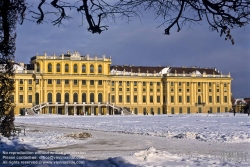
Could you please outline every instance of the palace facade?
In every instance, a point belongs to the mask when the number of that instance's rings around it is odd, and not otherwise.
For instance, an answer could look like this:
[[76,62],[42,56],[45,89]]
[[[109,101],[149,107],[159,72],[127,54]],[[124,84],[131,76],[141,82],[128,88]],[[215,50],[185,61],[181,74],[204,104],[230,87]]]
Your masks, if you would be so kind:
[[15,115],[23,114],[23,110],[28,113],[32,111],[42,114],[91,115],[103,115],[126,111],[135,114],[178,114],[201,113],[212,113],[227,112],[232,108],[231,99],[231,83],[232,79],[230,73],[226,75],[222,75],[219,71],[213,68],[183,67],[160,67],[135,66],[123,65],[125,66],[112,65],[111,57],[106,57],[104,54],[100,59],[96,56],[92,57],[88,55],[82,56],[77,52],[69,53],[65,54],[48,56],[46,53],[43,55],[37,55],[31,58],[30,64],[26,64],[20,63],[20,67],[16,68],[15,75],[15,91],[12,97],[12,102],[16,104],[15,111]]

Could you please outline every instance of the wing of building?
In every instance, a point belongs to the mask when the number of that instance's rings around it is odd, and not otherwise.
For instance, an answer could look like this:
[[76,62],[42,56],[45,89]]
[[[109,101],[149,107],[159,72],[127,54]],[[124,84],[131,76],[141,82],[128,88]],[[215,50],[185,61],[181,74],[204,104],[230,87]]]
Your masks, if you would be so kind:
[[123,65],[125,66],[112,65],[111,57],[102,56],[101,58],[96,56],[92,57],[88,55],[82,56],[77,52],[69,53],[58,56],[55,55],[49,56],[45,53],[44,55],[37,55],[31,58],[30,64],[19,64],[23,67],[16,68],[15,75],[15,91],[11,100],[16,104],[15,113],[17,115],[22,114],[24,110],[27,111],[31,110],[40,114],[67,114],[71,115],[82,114],[94,115],[111,114],[122,112],[129,112],[133,114],[162,114],[211,113],[227,112],[232,108],[231,99],[231,83],[232,79],[230,74],[224,75],[214,68],[186,67],[161,67],[135,66]]

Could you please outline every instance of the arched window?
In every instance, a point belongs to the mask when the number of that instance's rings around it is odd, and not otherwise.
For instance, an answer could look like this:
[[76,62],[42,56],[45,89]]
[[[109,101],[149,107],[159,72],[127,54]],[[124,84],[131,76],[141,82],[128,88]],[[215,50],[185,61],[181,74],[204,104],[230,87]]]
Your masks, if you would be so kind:
[[47,100],[50,104],[52,101],[52,93],[48,93],[47,98]]
[[86,93],[82,93],[82,102],[86,102]]
[[56,72],[60,72],[60,65],[59,62],[56,66]]
[[91,93],[90,96],[90,102],[94,102],[94,93]]
[[35,93],[35,103],[38,104],[39,104],[39,93]]
[[73,102],[78,102],[78,95],[79,94],[75,93],[73,95]]
[[90,65],[90,73],[94,73],[94,65]]
[[65,93],[65,102],[69,102],[69,93]]
[[82,73],[86,73],[86,65],[84,63],[82,66]]
[[69,72],[69,65],[67,64],[65,64],[65,72]]
[[102,66],[100,64],[98,67],[98,73],[102,73]]
[[50,62],[48,65],[48,72],[52,72],[52,64]]
[[98,102],[102,102],[102,93],[99,93],[98,96]]
[[74,64],[74,73],[77,73],[77,66],[78,65]]
[[41,64],[37,63],[37,72],[40,72],[40,65]]
[[61,102],[61,95],[62,94],[58,93],[56,95],[56,102],[60,102],[59,103]]

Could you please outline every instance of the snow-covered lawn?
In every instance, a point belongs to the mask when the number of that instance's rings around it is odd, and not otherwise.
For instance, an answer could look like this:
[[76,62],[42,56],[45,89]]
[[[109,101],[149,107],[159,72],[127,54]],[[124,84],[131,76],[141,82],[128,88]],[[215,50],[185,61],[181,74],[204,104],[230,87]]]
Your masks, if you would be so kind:
[[[172,115],[138,116],[134,115],[130,116],[76,116],[54,115],[40,115],[16,117],[15,124],[37,125],[45,130],[27,128],[27,135],[20,134],[20,136],[16,137],[11,140],[1,137],[2,145],[1,149],[4,151],[37,151],[36,148],[41,149],[45,149],[65,146],[88,142],[93,138],[82,139],[72,138],[69,134],[71,129],[80,129],[113,132],[120,135],[133,134],[139,134],[136,136],[143,136],[145,135],[153,140],[156,138],[165,138],[173,140],[185,140],[202,142],[217,143],[216,145],[225,143],[232,144],[250,143],[250,118],[245,114],[238,114],[234,116],[230,113],[224,114],[216,114]],[[234,160],[229,162],[228,159],[221,159],[221,157],[200,155],[175,154],[159,149],[149,147],[148,149],[134,152],[133,154],[125,156],[111,157],[105,160],[93,161],[84,158],[84,163],[78,166],[117,166],[124,167],[147,166],[235,166],[250,166],[250,151],[244,152],[231,152],[238,155],[228,155],[238,157]],[[65,131],[52,131],[45,128],[47,126],[65,128]],[[58,165],[43,164],[46,167],[53,167]],[[77,166],[69,163],[68,166]]]
[[229,113],[230,114],[214,114],[176,115],[141,116],[79,116],[45,115],[33,116],[17,117],[15,122],[20,123],[51,126],[69,128],[75,128],[95,130],[137,134],[173,138],[186,138],[196,140],[220,142],[234,143],[245,142],[250,143],[250,118],[245,114],[239,114],[235,116]]

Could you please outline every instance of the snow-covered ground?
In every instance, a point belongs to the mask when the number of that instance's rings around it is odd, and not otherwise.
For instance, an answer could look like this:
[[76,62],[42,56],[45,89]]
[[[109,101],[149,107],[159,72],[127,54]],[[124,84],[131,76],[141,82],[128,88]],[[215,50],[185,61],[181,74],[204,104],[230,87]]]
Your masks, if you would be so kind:
[[[208,143],[217,147],[221,145],[237,145],[241,146],[246,143],[250,145],[250,117],[244,114],[239,114],[234,116],[228,112],[227,114],[210,114],[178,115],[132,116],[76,116],[54,115],[43,115],[16,117],[15,124],[23,124],[27,125],[26,136],[22,134],[18,137],[16,137],[11,140],[1,137],[3,151],[38,151],[42,149],[47,150],[50,148],[63,147],[67,150],[67,146],[87,143],[93,139],[92,137],[85,139],[77,139],[67,136],[70,133],[76,133],[73,129],[80,129],[109,132],[109,134],[123,135],[123,139],[132,141],[137,139],[141,140],[143,136],[151,140],[166,139],[165,142],[178,141],[179,142],[184,141],[188,143],[196,142],[201,143]],[[113,156],[104,160],[92,161],[84,158],[84,163],[77,165],[82,166],[119,166],[123,167],[146,166],[246,166],[250,166],[250,147],[244,149],[233,151],[224,150],[226,154],[222,157],[206,155],[204,149],[204,154],[178,154],[166,151],[166,149],[160,148],[148,147],[148,148],[136,151],[129,155]],[[50,130],[47,128],[30,128],[32,125],[36,127],[59,127],[66,130],[62,131]],[[54,165],[44,163],[42,166],[61,166],[53,164]],[[136,146],[131,144],[125,147],[129,148]],[[78,166],[74,164],[68,164],[68,166]],[[128,136],[128,139],[124,137],[124,135]],[[81,158],[81,154],[76,156]],[[134,139],[129,140],[130,136]],[[109,145],[102,147],[111,147]]]
[[17,117],[16,120],[17,123],[26,123],[30,124],[51,126],[67,128],[73,128],[88,129],[95,130],[137,134],[173,138],[186,138],[196,140],[220,142],[237,143],[242,142],[246,142],[250,143],[250,118],[245,114],[238,114],[236,117],[231,114],[196,114],[194,115],[171,115],[149,116],[69,116],[47,115],[41,115],[34,117]]

